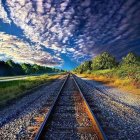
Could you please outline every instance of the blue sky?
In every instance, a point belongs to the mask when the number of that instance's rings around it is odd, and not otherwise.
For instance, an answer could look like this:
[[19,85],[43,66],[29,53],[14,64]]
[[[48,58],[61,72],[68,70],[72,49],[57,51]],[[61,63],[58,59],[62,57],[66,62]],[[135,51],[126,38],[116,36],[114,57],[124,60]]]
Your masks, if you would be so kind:
[[129,52],[133,52],[140,55],[140,0],[119,0],[115,1],[109,0],[101,0],[103,1],[95,0],[35,0],[1,0],[0,3],[0,60],[5,60],[11,59],[18,63],[25,63],[36,64],[71,70],[84,61],[94,58],[97,55],[105,51],[113,54],[118,60]]

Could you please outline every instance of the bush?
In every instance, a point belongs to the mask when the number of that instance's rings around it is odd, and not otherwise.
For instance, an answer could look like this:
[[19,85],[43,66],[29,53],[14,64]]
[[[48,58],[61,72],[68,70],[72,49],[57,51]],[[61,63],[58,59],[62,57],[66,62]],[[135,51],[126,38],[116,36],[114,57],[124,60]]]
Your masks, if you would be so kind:
[[87,74],[91,74],[91,71],[89,70],[86,71]]
[[125,58],[124,56],[122,59],[121,66],[127,65],[125,66],[139,65],[140,64],[139,61],[138,57],[134,54],[132,53],[128,53]]
[[114,57],[108,53],[106,52],[102,53],[101,55],[99,55],[93,59],[92,64],[92,69],[95,70],[96,70],[111,69],[115,67],[116,67],[117,64]]

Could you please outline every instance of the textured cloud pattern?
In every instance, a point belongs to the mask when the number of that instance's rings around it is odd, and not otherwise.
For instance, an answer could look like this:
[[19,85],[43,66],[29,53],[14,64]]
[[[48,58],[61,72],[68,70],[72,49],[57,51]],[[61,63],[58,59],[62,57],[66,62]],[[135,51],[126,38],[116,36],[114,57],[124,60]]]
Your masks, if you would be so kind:
[[59,58],[57,57],[52,57],[49,53],[42,51],[40,47],[39,46],[35,47],[30,45],[22,40],[20,40],[13,36],[8,35],[4,33],[0,33],[0,38],[3,38],[1,39],[0,40],[0,56],[1,58],[4,54],[4,58],[5,57],[9,59],[11,59],[16,62],[28,63],[33,64],[45,65],[46,63],[49,66],[59,65],[64,62]]
[[[89,59],[102,52],[107,51],[113,54],[119,58],[125,54],[130,51],[138,53],[140,50],[140,0],[7,0],[0,3],[0,18],[5,22],[10,24],[11,22],[15,24],[18,28],[22,29],[25,37],[35,44],[34,48],[36,51],[37,47],[45,49],[41,51],[46,51],[48,50],[52,52],[51,54],[44,52],[45,56],[52,55],[50,59],[56,58],[61,60],[61,55],[63,54],[78,62],[80,62]],[[48,63],[41,58],[41,63],[45,62],[46,64]],[[61,64],[57,60],[55,64]],[[27,46],[30,51],[30,45]],[[32,52],[33,48],[30,52]],[[4,54],[8,55],[7,53]]]

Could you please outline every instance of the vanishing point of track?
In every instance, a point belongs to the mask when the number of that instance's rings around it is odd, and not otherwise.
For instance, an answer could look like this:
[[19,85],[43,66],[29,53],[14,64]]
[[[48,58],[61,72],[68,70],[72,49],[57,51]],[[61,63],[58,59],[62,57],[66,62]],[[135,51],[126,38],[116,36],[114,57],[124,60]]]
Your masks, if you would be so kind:
[[60,89],[55,99],[53,104],[48,113],[47,113],[43,123],[42,124],[35,137],[35,140],[106,140],[106,137],[93,113],[90,108],[81,91],[73,75],[72,74],[68,74],[68,75]]

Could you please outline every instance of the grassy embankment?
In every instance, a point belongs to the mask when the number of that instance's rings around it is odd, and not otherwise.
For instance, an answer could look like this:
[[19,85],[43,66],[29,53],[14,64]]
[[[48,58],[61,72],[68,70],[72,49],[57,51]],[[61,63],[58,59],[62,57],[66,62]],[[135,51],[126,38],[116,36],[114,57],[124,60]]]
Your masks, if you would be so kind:
[[117,87],[123,90],[129,91],[136,94],[140,94],[140,66],[133,67],[129,66],[131,67],[123,67],[111,69],[101,70],[92,71],[88,72],[83,72],[85,73],[79,75],[83,75],[81,76],[92,79],[106,84],[112,86]]
[[16,80],[12,81],[0,82],[0,107],[4,106],[5,105],[12,100],[20,97],[26,94],[26,92],[33,88],[45,83],[46,84],[48,84],[52,82],[59,77],[61,76],[59,75],[54,75],[50,76],[46,75],[43,75],[39,76],[31,76],[26,79]]

